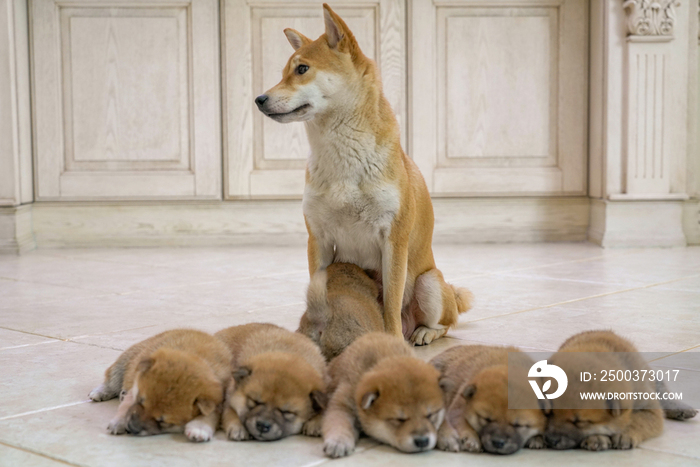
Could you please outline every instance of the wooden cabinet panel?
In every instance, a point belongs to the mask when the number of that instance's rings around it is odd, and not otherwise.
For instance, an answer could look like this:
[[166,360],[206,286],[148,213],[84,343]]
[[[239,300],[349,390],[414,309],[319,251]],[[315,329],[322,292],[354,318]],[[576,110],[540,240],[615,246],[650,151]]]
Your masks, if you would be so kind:
[[195,0],[172,3],[156,1],[139,2],[77,0],[66,4],[52,0],[32,1],[36,166],[39,199],[102,199],[221,198],[221,173],[218,10],[216,0]]
[[[223,17],[225,126],[226,194],[229,198],[301,197],[304,185],[304,171],[309,148],[303,123],[280,124],[264,117],[255,107],[253,99],[277,83],[282,78],[282,70],[293,51],[283,33],[284,28],[291,27],[314,39],[323,33],[322,1],[298,2],[287,0],[267,0],[247,2],[242,0],[222,0]],[[376,0],[372,1],[349,1],[333,7],[353,31],[364,53],[377,61],[383,78],[384,90],[402,127],[406,127],[405,46],[405,3],[400,0]]]
[[432,192],[437,195],[584,194],[586,185],[587,127],[587,25],[588,11],[587,2],[576,0],[524,0],[487,2],[476,0],[433,1],[411,0],[411,76],[410,154],[420,167]]

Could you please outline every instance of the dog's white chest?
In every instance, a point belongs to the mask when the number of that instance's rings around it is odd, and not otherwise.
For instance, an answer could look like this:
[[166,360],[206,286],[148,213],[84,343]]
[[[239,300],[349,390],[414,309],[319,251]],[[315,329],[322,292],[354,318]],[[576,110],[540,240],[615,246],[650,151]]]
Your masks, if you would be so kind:
[[389,184],[376,184],[361,186],[350,181],[340,181],[333,183],[325,183],[319,186],[308,184],[305,191],[303,203],[303,210],[313,232],[323,243],[335,245],[335,261],[353,263],[365,269],[381,270],[381,246],[391,230],[391,226],[399,206],[399,194],[395,187]]

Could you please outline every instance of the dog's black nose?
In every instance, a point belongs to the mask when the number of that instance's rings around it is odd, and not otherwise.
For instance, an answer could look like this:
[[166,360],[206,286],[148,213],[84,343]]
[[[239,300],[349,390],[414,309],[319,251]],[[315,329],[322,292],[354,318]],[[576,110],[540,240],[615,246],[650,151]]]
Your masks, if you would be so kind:
[[504,447],[505,443],[505,439],[501,438],[492,438],[491,442],[492,446],[496,449],[500,449]]
[[262,107],[268,99],[268,96],[264,95],[259,95],[261,96],[256,97],[255,102],[259,108],[263,108]]
[[430,441],[429,437],[425,436],[419,436],[414,438],[414,443],[417,448],[421,448],[421,449],[426,447],[429,445]]
[[271,428],[271,424],[268,422],[260,420],[256,422],[256,428],[259,432],[263,434],[269,432]]

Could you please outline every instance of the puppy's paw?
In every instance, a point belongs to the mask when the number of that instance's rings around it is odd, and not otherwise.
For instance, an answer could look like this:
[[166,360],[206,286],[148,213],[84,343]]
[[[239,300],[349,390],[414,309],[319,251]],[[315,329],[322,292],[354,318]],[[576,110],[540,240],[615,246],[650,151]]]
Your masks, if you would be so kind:
[[113,418],[110,422],[107,428],[108,432],[113,435],[118,435],[126,433],[126,420],[123,418]]
[[543,436],[541,435],[537,435],[532,437],[525,443],[525,447],[531,449],[544,449],[545,447],[545,441]]
[[581,444],[581,448],[591,451],[601,451],[610,449],[612,445],[612,441],[610,437],[605,435],[592,435],[583,440]]
[[638,446],[639,442],[640,441],[627,434],[621,433],[623,434],[616,434],[612,435],[611,439],[612,443],[612,448],[622,450],[628,450]]
[[475,437],[471,436],[467,436],[459,439],[460,450],[463,451],[475,453],[483,452],[483,448],[479,439]]
[[302,428],[302,432],[305,436],[318,437],[322,436],[322,416],[318,415],[305,422]]
[[325,437],[324,441],[324,453],[331,458],[345,457],[353,453],[355,446],[355,440],[352,435],[340,434],[336,434]]
[[444,329],[435,329],[429,328],[425,326],[419,326],[412,334],[409,340],[413,345],[418,346],[427,345],[443,335],[444,335],[445,331]]
[[109,400],[115,398],[117,395],[109,391],[107,387],[103,383],[101,385],[95,388],[89,393],[88,397],[92,400],[98,402]]
[[232,424],[227,428],[225,429],[228,439],[234,441],[243,441],[252,439],[251,436],[245,428],[244,426],[236,424]]
[[460,452],[460,443],[458,437],[455,435],[440,435],[439,433],[436,445],[437,449],[444,451],[453,452]]
[[696,416],[698,411],[690,407],[674,408],[675,409],[664,410],[665,417],[669,419],[677,420],[681,421],[686,420],[692,418]]
[[214,429],[208,424],[202,420],[194,419],[186,424],[184,432],[188,440],[195,442],[205,442],[211,440],[214,433]]

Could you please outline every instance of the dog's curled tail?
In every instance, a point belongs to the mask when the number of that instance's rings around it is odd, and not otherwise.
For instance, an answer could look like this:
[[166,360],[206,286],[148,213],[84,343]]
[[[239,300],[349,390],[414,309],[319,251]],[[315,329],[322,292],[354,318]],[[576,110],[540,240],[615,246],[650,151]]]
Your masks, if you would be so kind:
[[473,306],[474,298],[472,292],[465,288],[461,287],[456,287],[451,284],[449,284],[453,291],[457,305],[458,313],[461,314],[466,312],[470,310]]
[[326,317],[328,305],[327,298],[327,272],[323,270],[315,273],[311,279],[307,291],[307,308],[306,313],[314,320],[320,320]]

